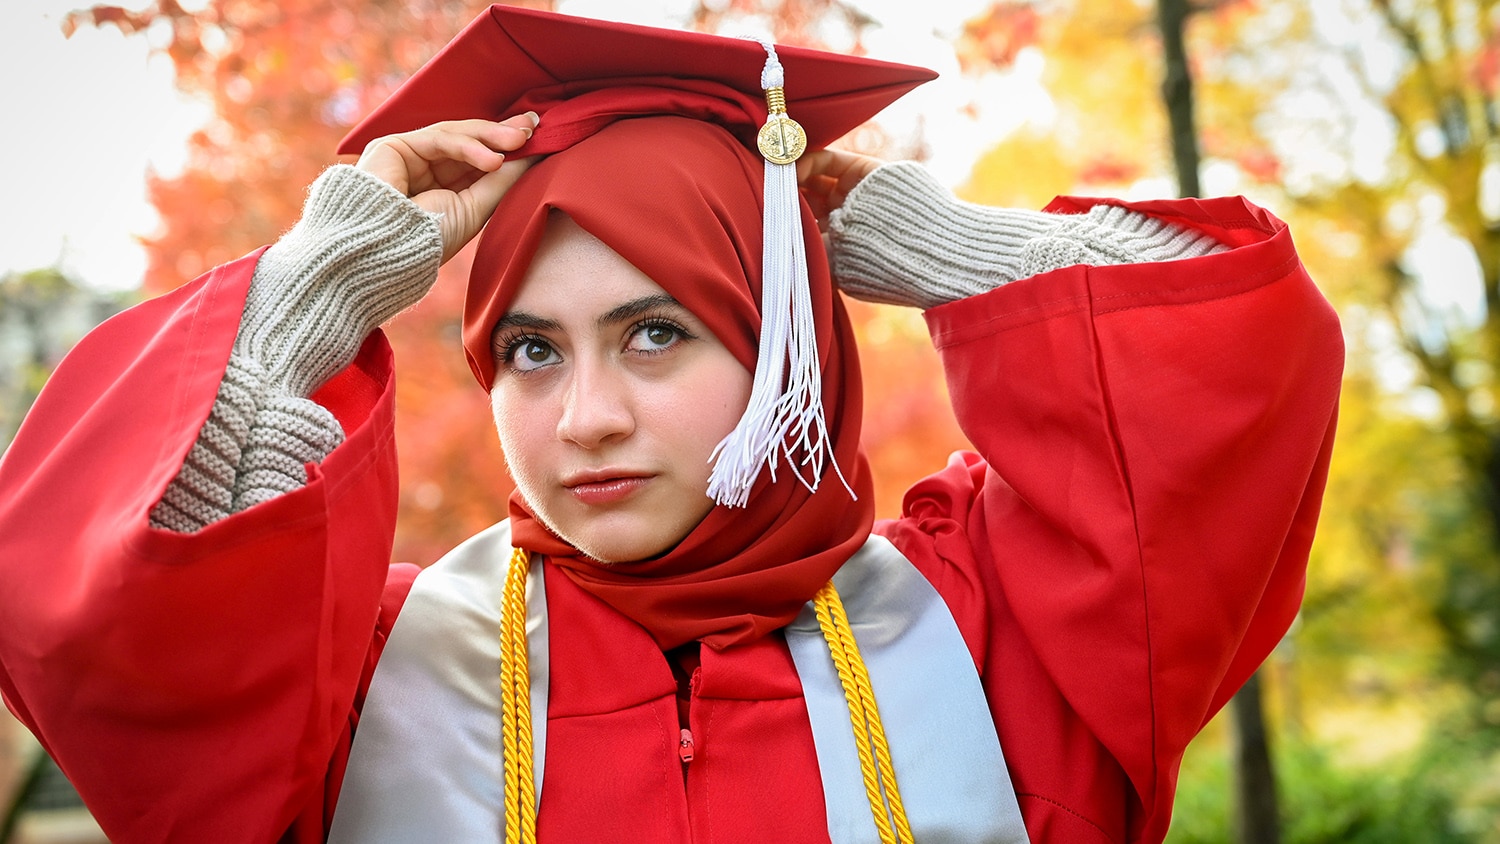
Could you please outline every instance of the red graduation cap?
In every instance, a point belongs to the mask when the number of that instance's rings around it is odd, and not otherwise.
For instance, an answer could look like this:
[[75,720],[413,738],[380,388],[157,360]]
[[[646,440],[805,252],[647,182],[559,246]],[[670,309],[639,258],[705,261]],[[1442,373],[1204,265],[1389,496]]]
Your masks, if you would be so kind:
[[[759,72],[766,54],[756,41],[580,18],[496,4],[485,11],[376,110],[352,129],[339,146],[339,153],[358,153],[374,138],[413,130],[439,121],[473,118],[497,120],[531,110],[543,116],[535,135],[517,156],[560,151],[617,119],[671,113],[723,124],[750,146],[767,113]],[[929,69],[801,48],[776,47],[787,79],[787,111],[806,129],[808,149],[822,148],[856,127],[916,86],[937,77]]]

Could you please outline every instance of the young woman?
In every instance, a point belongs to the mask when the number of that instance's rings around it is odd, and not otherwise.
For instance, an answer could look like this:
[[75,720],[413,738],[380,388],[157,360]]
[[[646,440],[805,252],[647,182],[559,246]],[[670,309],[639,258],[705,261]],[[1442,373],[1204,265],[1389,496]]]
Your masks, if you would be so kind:
[[[278,243],[106,323],[63,363],[0,467],[0,691],[73,779],[112,840],[987,841],[1156,841],[1165,836],[1182,749],[1272,648],[1295,614],[1331,444],[1342,354],[1336,319],[1300,266],[1283,224],[1241,200],[1128,203],[1065,199],[1041,213],[959,203],[918,166],[825,151],[770,165],[747,142],[761,120],[758,44],[492,8],[353,137],[364,155],[314,184],[301,222]],[[423,295],[437,267],[482,229],[463,322],[465,352],[486,389],[516,488],[508,517],[424,571],[388,564],[394,512],[390,350],[375,327]],[[873,525],[856,348],[834,283],[851,295],[925,309],[962,425],[974,446],[907,493],[901,518]],[[867,60],[783,49],[791,116],[808,123],[808,147],[822,147],[924,74]],[[779,218],[777,189],[795,165],[806,201]],[[792,428],[759,425],[801,400]],[[493,119],[456,101],[478,88]]]

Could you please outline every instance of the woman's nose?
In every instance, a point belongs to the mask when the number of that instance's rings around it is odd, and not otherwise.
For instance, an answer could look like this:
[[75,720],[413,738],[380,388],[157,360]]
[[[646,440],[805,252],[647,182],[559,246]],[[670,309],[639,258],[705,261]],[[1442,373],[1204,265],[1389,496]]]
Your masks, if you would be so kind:
[[628,387],[620,373],[601,362],[585,362],[574,365],[570,380],[563,396],[563,405],[557,427],[557,435],[560,440],[591,449],[629,436],[635,430],[635,419],[630,400]]

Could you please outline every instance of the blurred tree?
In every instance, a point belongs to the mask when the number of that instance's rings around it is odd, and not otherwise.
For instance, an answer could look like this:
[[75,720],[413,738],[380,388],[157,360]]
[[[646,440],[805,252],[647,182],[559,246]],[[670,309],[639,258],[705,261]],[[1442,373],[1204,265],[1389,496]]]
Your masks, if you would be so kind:
[[[1158,3],[1160,32],[1153,31],[1144,8],[1079,0],[1065,5],[1051,4],[1045,17],[1037,15],[1038,3],[998,3],[970,24],[965,38],[971,69],[1006,72],[1026,47],[1035,47],[1046,61],[1043,79],[1054,99],[1057,116],[1045,125],[1026,128],[1006,139],[981,160],[967,191],[977,200],[1004,203],[1043,202],[1052,189],[1165,194],[1172,186],[1160,182],[1162,174],[1175,172],[1179,194],[1199,193],[1199,156],[1192,83],[1196,73],[1220,70],[1252,19],[1245,3],[1198,4],[1192,8],[1215,39],[1195,38],[1189,50],[1185,39],[1189,7],[1181,3]],[[1234,700],[1233,738],[1238,840],[1271,841],[1278,838],[1276,797],[1264,724],[1259,673]],[[1226,87],[1219,83],[1211,89],[1208,151],[1213,167],[1228,164],[1255,177],[1273,176],[1265,144],[1250,136],[1228,133],[1218,123],[1226,110],[1220,103]],[[1242,92],[1232,103],[1244,111],[1262,107],[1274,91]],[[1017,176],[1045,174],[1045,185],[1029,187]],[[1154,79],[1161,80],[1162,104],[1148,101]],[[1248,84],[1259,80],[1252,67],[1236,77]]]
[[[1340,307],[1350,345],[1351,379],[1330,484],[1298,637],[1316,646],[1297,650],[1314,668],[1287,674],[1315,687],[1328,708],[1347,716],[1350,697],[1381,707],[1340,737],[1385,754],[1412,745],[1411,715],[1442,715],[1451,691],[1463,690],[1471,725],[1492,733],[1500,721],[1500,508],[1494,376],[1500,347],[1500,115],[1500,5],[1479,0],[1300,2],[1293,0],[1234,0],[1199,4],[1187,34],[1209,190],[1246,192],[1293,221],[1304,261]],[[1163,193],[1159,175],[1169,171],[1161,111],[1142,101],[1159,52],[1145,47],[1141,4],[1010,1],[971,22],[964,52],[972,72],[1005,72],[1033,45],[1045,60],[1042,80],[1053,99],[1054,117],[1008,136],[980,160],[965,193],[975,200],[1008,203],[1046,200],[1032,176],[1082,192]],[[1433,653],[1446,653],[1451,686],[1431,675]],[[1367,641],[1386,648],[1379,660],[1359,645]],[[1336,720],[1322,720],[1320,728],[1337,732]]]
[[[212,267],[273,241],[297,220],[306,187],[335,159],[333,151],[350,126],[376,106],[489,3],[482,0],[439,2],[432,0],[208,0],[186,8],[175,0],[158,0],[139,11],[104,4],[69,16],[67,26],[110,25],[148,38],[174,59],[179,87],[214,104],[214,118],[191,138],[188,162],[180,176],[149,179],[149,194],[163,221],[161,231],[148,239],[147,293],[159,293],[186,282]],[[429,564],[460,539],[503,517],[511,484],[500,455],[484,391],[476,387],[459,352],[459,317],[469,258],[465,255],[445,266],[432,296],[386,328],[398,357],[397,430],[402,485],[395,559]],[[550,9],[550,0],[512,3]]]
[[[1041,207],[1059,192],[1122,194],[1143,178],[1156,177],[1158,194],[1170,193],[1169,135],[1160,97],[1161,67],[1157,27],[1149,7],[1096,0],[1044,3],[1033,0],[1001,0],[966,23],[957,45],[961,68],[973,76],[1016,73],[1023,56],[1041,56],[1040,83],[1048,93],[1051,113],[1026,124],[999,141],[980,157],[961,193],[970,200],[995,205]],[[1003,107],[997,103],[976,102],[970,107],[976,111]]]
[[81,286],[56,269],[41,269],[22,273],[9,273],[0,278],[0,452],[12,440],[26,411],[35,399],[47,378],[68,350],[90,329],[126,306],[131,298],[124,294],[101,293]]
[[[487,4],[478,0],[444,3],[431,0],[362,0],[356,3],[327,0],[208,0],[185,7],[176,0],[156,0],[139,11],[101,4],[67,17],[65,32],[84,24],[116,26],[126,33],[139,33],[173,59],[180,89],[214,104],[212,121],[191,137],[188,163],[180,177],[150,180],[150,198],[164,220],[162,231],[147,240],[149,264],[145,286],[153,294],[172,289],[216,265],[269,243],[296,220],[306,185],[333,160],[333,149],[352,123],[370,111]],[[551,6],[550,2],[521,2],[514,5]]]
[[[689,13],[689,24],[692,28],[707,32],[726,32],[728,26],[747,18],[762,20],[777,43],[821,47],[859,54],[863,53],[862,37],[866,29],[877,21],[861,9],[858,3],[851,0],[733,0],[714,2],[699,0]],[[840,43],[832,43],[830,34]]]
[[[1333,652],[1346,657],[1333,674],[1380,716],[1365,721],[1360,746],[1425,754],[1441,746],[1446,771],[1484,770],[1500,740],[1500,421],[1496,418],[1494,374],[1500,358],[1500,116],[1500,6],[1491,0],[1361,1],[1321,4],[1260,0],[1207,20],[1199,36],[1210,44],[1210,149],[1237,166],[1248,190],[1265,191],[1294,223],[1304,260],[1341,307],[1351,355],[1325,517],[1314,559],[1301,636],[1326,667]],[[1500,835],[1500,800],[1479,774],[1455,798],[1482,839]],[[1433,720],[1425,731],[1409,729],[1413,710]]]
[[[1219,143],[1261,163],[1264,179],[1274,180],[1293,202],[1300,229],[1328,239],[1319,276],[1346,305],[1346,324],[1383,363],[1373,377],[1404,401],[1387,408],[1396,418],[1422,422],[1431,435],[1442,438],[1455,485],[1389,528],[1406,539],[1456,678],[1473,691],[1471,721],[1488,733],[1500,730],[1500,606],[1500,435],[1495,376],[1500,353],[1500,5],[1492,0],[1441,0],[1400,3],[1372,0],[1320,7],[1283,0],[1264,0],[1242,15],[1234,45],[1223,54],[1218,88],[1241,115],[1220,125]],[[1429,486],[1420,474],[1397,480],[1412,494]],[[1243,69],[1259,68],[1252,90]]]
[[[1240,844],[1279,844],[1281,837],[1276,782],[1264,709],[1260,669],[1256,670],[1235,694],[1228,705],[1232,715],[1231,746],[1235,788],[1234,819],[1235,840]],[[1161,89],[1170,128],[1170,148],[1180,197],[1201,196],[1199,170],[1201,165],[1193,93],[1193,76],[1184,40],[1191,8],[1186,0],[1158,0],[1157,11],[1164,66]]]

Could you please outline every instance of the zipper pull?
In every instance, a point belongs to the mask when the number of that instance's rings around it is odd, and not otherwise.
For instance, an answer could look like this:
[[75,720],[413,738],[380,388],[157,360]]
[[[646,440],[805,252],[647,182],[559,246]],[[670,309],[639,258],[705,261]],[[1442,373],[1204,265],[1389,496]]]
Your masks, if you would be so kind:
[[692,734],[689,729],[683,728],[680,732],[679,755],[682,762],[685,765],[691,762],[694,757],[694,742]]

